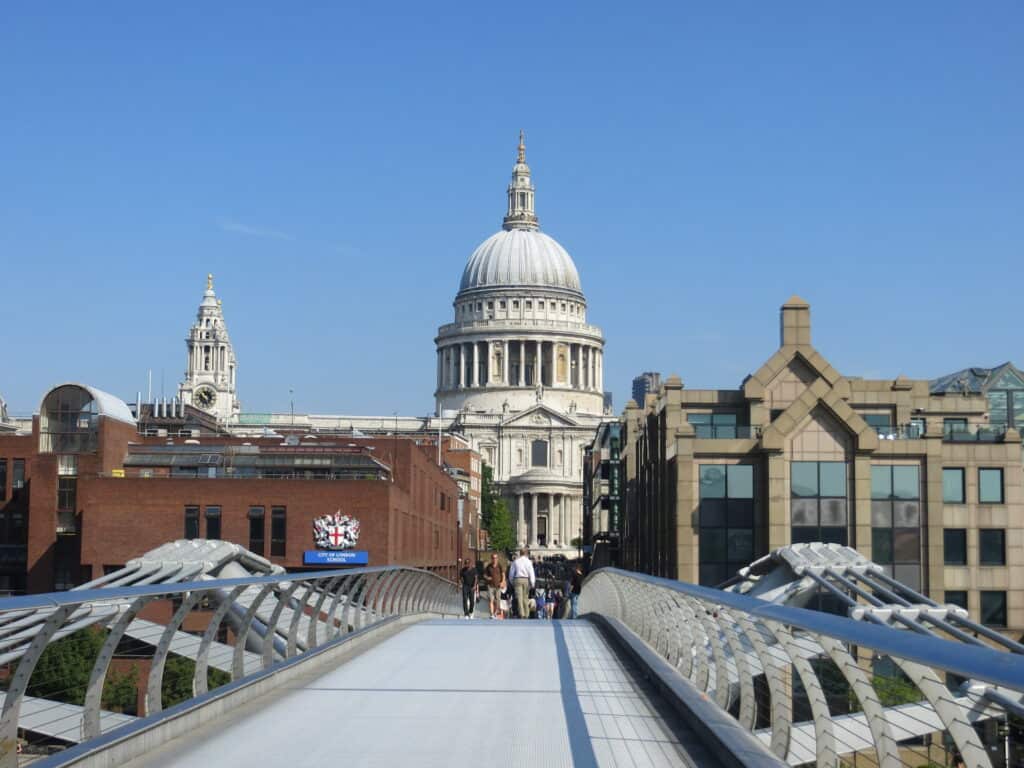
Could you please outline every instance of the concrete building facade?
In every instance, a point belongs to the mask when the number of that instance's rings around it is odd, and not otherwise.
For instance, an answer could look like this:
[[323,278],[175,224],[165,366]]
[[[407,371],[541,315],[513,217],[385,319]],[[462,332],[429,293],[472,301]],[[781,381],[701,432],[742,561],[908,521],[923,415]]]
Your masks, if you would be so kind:
[[727,581],[738,569],[775,548],[794,542],[823,541],[851,545],[884,567],[899,580],[941,602],[961,604],[984,623],[1019,634],[1024,628],[1024,504],[1021,438],[1012,414],[1018,397],[1024,414],[1024,376],[1010,366],[984,370],[971,381],[963,372],[941,380],[867,380],[841,374],[811,344],[810,305],[795,296],[781,307],[780,348],[736,390],[689,390],[673,375],[642,403],[629,402],[622,417],[622,461],[626,486],[626,509],[620,534],[624,567],[711,586]]

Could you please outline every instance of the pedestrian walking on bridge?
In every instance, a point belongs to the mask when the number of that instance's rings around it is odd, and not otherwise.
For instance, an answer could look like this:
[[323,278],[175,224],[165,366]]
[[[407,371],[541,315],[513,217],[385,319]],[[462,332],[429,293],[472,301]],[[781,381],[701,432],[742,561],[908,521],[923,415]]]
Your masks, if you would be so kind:
[[467,559],[465,565],[460,574],[461,579],[464,614],[464,619],[472,619],[478,592],[479,581],[476,567]]
[[529,550],[525,547],[520,550],[520,556],[513,561],[509,570],[509,579],[514,586],[517,606],[517,615],[522,619],[530,618],[529,599],[530,590],[534,588],[536,580],[535,572],[529,556]]
[[501,614],[501,594],[506,588],[505,572],[500,563],[497,553],[491,553],[490,562],[484,569],[484,578],[487,588],[491,619]]

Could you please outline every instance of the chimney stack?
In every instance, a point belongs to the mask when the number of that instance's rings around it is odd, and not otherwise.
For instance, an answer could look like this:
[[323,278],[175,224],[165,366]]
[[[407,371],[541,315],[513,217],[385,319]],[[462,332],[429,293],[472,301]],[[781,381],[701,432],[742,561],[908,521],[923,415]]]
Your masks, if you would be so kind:
[[781,321],[780,346],[811,346],[810,304],[794,294],[781,308]]

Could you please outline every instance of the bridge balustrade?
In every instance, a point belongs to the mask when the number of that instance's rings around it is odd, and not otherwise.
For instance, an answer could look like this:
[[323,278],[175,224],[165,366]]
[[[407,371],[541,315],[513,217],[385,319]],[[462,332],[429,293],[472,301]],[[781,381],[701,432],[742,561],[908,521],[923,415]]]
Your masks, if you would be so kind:
[[[169,665],[180,678],[183,662],[189,690],[175,692],[179,707],[228,692],[257,680],[273,685],[273,671],[303,661],[354,638],[415,615],[461,615],[461,601],[455,585],[430,572],[395,566],[156,583],[157,574],[129,586],[98,587],[0,600],[0,664],[12,668],[0,713],[0,768],[16,768],[20,757],[59,752],[48,760],[54,764],[80,756],[100,737],[113,738],[159,716],[164,709]],[[78,632],[92,633],[90,642],[62,646],[63,658],[93,647],[95,657],[71,659],[90,670],[85,686],[37,691],[40,676],[32,677],[45,653],[59,642],[69,643]],[[129,645],[136,669],[143,671],[140,718],[103,710],[104,686],[115,658]],[[183,571],[187,579],[198,578],[194,572]],[[211,692],[211,680],[221,687]]]
[[[581,613],[601,616],[636,633],[698,690],[734,716],[744,728],[757,734],[775,755],[791,764],[836,768],[864,764],[883,766],[953,765],[956,755],[972,768],[1022,764],[1009,754],[1009,742],[984,743],[978,732],[991,720],[1002,726],[1024,715],[1024,648],[1009,639],[1001,639],[1002,651],[967,633],[950,628],[955,641],[931,631],[915,620],[917,607],[898,617],[851,606],[851,617],[774,603],[755,597],[605,567],[586,578],[580,600]],[[929,742],[950,747],[942,763],[930,763]],[[887,623],[894,618],[902,619],[901,629]],[[794,705],[811,710],[800,716]],[[937,606],[935,616],[946,613]]]

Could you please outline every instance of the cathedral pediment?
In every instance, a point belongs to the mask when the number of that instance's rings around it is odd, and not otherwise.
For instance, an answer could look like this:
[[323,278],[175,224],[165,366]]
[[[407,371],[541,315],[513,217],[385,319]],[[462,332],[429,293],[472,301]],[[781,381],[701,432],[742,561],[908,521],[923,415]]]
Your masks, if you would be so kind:
[[580,422],[568,414],[562,413],[541,403],[539,403],[523,411],[511,414],[500,423],[504,427],[531,427],[535,428],[556,427],[580,427]]

